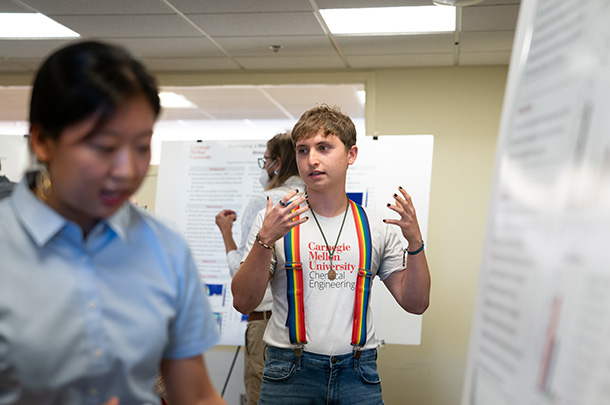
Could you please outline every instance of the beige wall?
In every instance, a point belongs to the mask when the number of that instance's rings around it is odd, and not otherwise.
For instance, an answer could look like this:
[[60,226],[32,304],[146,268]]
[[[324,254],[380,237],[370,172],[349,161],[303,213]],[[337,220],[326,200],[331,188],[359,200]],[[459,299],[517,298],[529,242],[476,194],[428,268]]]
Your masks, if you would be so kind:
[[435,136],[427,251],[432,277],[431,304],[423,319],[422,346],[390,346],[380,351],[380,371],[382,375],[384,394],[387,404],[421,404],[440,405],[459,404],[464,373],[481,255],[497,137],[507,71],[507,67],[468,68],[464,67],[397,70],[377,72],[376,126],[379,134],[407,134],[430,133]]
[[[367,85],[367,134],[431,134],[435,135],[429,226],[426,247],[432,275],[431,305],[423,319],[422,346],[387,345],[380,350],[379,367],[383,382],[384,398],[388,405],[447,405],[459,403],[466,362],[471,322],[474,305],[495,152],[495,148],[507,71],[507,66],[491,67],[468,67],[422,68],[350,72],[231,74],[174,74],[158,75],[162,85],[321,83],[362,82]],[[156,167],[152,167],[144,187],[136,196],[139,202],[153,209],[156,183]],[[0,75],[0,84],[28,84],[29,78]]]

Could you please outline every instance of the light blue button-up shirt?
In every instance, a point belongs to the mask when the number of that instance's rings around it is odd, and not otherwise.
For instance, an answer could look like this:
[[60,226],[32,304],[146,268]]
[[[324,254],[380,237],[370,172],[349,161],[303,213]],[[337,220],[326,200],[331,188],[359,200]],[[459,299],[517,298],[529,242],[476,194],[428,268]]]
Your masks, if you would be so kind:
[[181,235],[138,208],[126,204],[113,216],[98,223],[85,240],[79,226],[65,219],[34,196],[24,179],[15,189],[12,196],[0,202],[0,404],[102,404],[113,396],[118,396],[122,404],[160,403],[153,390],[161,358],[178,359],[198,355],[213,346],[218,338],[218,331],[189,249]]

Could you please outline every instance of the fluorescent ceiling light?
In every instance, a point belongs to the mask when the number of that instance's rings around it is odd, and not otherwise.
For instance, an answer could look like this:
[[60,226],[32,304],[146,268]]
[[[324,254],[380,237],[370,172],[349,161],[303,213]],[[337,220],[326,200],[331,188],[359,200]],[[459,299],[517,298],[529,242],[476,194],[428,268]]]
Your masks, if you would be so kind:
[[39,13],[0,13],[0,38],[6,39],[9,38],[17,39],[40,38],[70,38],[81,37],[78,33],[70,29]]
[[172,92],[160,92],[159,95],[162,107],[172,109],[170,108],[174,108],[193,109],[198,107],[185,97],[183,95]]
[[375,34],[380,35],[443,32],[450,32],[455,31],[456,21],[455,7],[431,6],[420,6],[418,7],[393,7],[334,9],[321,9],[320,11],[331,33],[339,35],[360,34]]

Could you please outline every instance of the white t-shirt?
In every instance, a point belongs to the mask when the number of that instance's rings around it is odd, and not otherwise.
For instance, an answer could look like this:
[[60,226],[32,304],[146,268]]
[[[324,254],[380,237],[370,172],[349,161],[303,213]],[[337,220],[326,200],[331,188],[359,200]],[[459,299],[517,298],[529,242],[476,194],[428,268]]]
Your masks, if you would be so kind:
[[[300,252],[303,265],[303,280],[305,315],[307,342],[303,350],[326,355],[336,355],[350,353],[353,349],[351,345],[352,323],[354,309],[355,287],[358,272],[359,248],[353,214],[350,206],[333,258],[333,269],[337,272],[335,280],[328,280],[329,263],[327,249],[324,239],[310,212],[305,214],[310,219],[300,226]],[[283,348],[292,348],[286,323],[288,308],[287,298],[284,242],[283,238],[276,242],[270,270],[272,274],[271,283],[273,295],[273,315],[265,332],[264,341],[271,346]],[[373,251],[370,270],[383,281],[392,273],[403,269],[402,260],[403,250],[396,228],[382,222],[382,217],[375,213],[365,209],[370,224]],[[316,215],[332,251],[345,213],[339,215],[331,218]],[[376,348],[378,344],[369,303],[367,322],[367,339],[364,349]],[[250,251],[264,218],[264,211],[260,211],[253,225],[246,246],[246,254]]]

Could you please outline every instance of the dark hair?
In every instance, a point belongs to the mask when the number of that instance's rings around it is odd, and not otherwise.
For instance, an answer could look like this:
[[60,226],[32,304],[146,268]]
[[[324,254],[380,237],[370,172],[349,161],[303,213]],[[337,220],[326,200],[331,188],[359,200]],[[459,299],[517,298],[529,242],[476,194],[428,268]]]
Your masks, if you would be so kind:
[[280,186],[290,177],[295,175],[299,175],[296,159],[296,154],[290,133],[289,131],[284,133],[279,133],[267,142],[267,147],[271,158],[273,159],[280,158],[281,164],[279,171],[270,181],[267,189],[274,188]]
[[41,125],[45,136],[58,139],[63,129],[88,117],[95,113],[100,113],[96,128],[101,126],[113,116],[117,109],[124,101],[137,94],[144,95],[153,109],[156,117],[160,114],[160,103],[157,86],[154,78],[142,64],[121,47],[92,41],[74,43],[57,51],[41,65],[34,82],[30,105],[30,125],[37,124]]
[[335,135],[345,144],[346,151],[356,144],[356,131],[355,126],[351,118],[342,112],[338,106],[331,107],[326,104],[322,104],[307,111],[303,114],[295,125],[292,131],[292,138],[295,145],[299,140],[309,138],[315,135],[321,128],[324,132],[324,136]]

